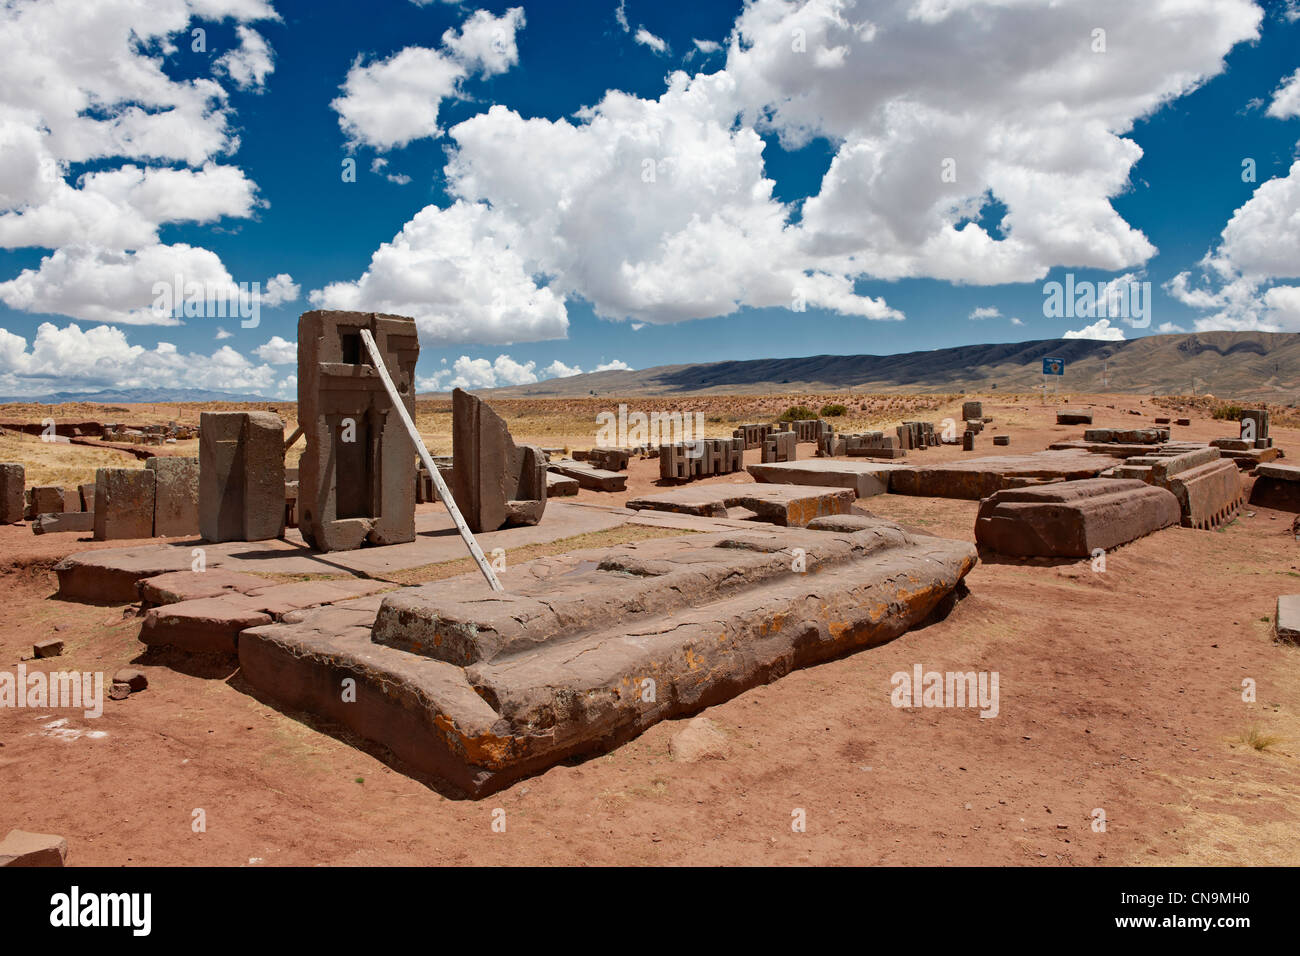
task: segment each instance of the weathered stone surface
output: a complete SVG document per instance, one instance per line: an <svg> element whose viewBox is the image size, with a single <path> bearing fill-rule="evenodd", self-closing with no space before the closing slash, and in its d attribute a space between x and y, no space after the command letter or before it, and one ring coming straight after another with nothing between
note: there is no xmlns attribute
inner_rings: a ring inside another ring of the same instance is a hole
<svg viewBox="0 0 1300 956"><path fill-rule="evenodd" d="M998 435L993 437L993 444L996 446L1009 446L1010 442L1010 435Z"/></svg>
<svg viewBox="0 0 1300 956"><path fill-rule="evenodd" d="M548 471L577 481L582 489L619 492L625 491L627 478L625 473L613 472L568 460L563 459L549 463Z"/></svg>
<svg viewBox="0 0 1300 956"><path fill-rule="evenodd" d="M364 544L396 544L414 540L416 450L360 338L361 329L369 329L408 413L414 420L415 370L420 350L415 320L404 316L345 311L309 311L300 316L298 328L298 383L299 417L306 444L299 460L297 520L303 539L319 551L351 550Z"/></svg>
<svg viewBox="0 0 1300 956"><path fill-rule="evenodd" d="M975 526L976 541L982 546L1003 554L1018 556L1087 557L1097 548L1106 550L1180 522L1179 501L1168 490L1131 479L1094 478L996 492L981 503Z"/></svg>
<svg viewBox="0 0 1300 956"><path fill-rule="evenodd" d="M476 533L493 531L507 524L537 524L544 510L547 494L545 474L547 469L546 456L538 446L515 444L505 423L485 402L460 389L454 389L452 419L454 470L451 492L470 529ZM579 475L561 471L571 477L582 479Z"/></svg>
<svg viewBox="0 0 1300 956"><path fill-rule="evenodd" d="M188 548L143 547L111 551L88 551L64 557L54 568L59 582L58 596L63 599L89 603L133 603L139 598L137 584L140 580L175 571L190 571L194 559ZM207 560L208 574L218 565L219 559L212 557Z"/></svg>
<svg viewBox="0 0 1300 956"><path fill-rule="evenodd" d="M23 465L18 463L0 463L0 524L12 524L21 522L24 518L25 504L24 496L25 486L25 470Z"/></svg>
<svg viewBox="0 0 1300 956"><path fill-rule="evenodd" d="M1170 475L1164 483L1180 502L1182 526L1206 530L1218 527L1236 514L1245 498L1244 487L1240 472L1232 461L1220 459L1195 466Z"/></svg>
<svg viewBox="0 0 1300 956"><path fill-rule="evenodd" d="M389 588L387 583L350 578L342 581L316 581L269 585L260 581L261 586L243 593L232 589L221 595L159 606L147 611L139 639L150 646L169 646L193 653L235 653L240 632L250 628L284 619L289 612L349 600Z"/></svg>
<svg viewBox="0 0 1300 956"><path fill-rule="evenodd" d="M266 579L254 575L213 567L203 571L185 570L172 571L141 579L137 583L137 591L144 608L218 596L233 591L247 593L268 585Z"/></svg>
<svg viewBox="0 0 1300 956"><path fill-rule="evenodd" d="M1168 441L1170 437L1169 429L1163 428L1150 428L1128 429L1106 428L1085 429L1084 438L1086 442L1130 444L1156 444Z"/></svg>
<svg viewBox="0 0 1300 956"><path fill-rule="evenodd" d="M94 512L84 512L79 511L50 514L43 514L37 515L32 524L32 531L36 534L71 532L89 533L94 531L95 517Z"/></svg>
<svg viewBox="0 0 1300 956"><path fill-rule="evenodd" d="M59 639L51 638L36 642L33 646L33 653L35 658L48 658L58 656L62 654L64 647L63 641Z"/></svg>
<svg viewBox="0 0 1300 956"><path fill-rule="evenodd" d="M96 509L94 513L93 528L95 540L139 539L152 537L155 502L155 473L147 469L101 468L96 470Z"/></svg>
<svg viewBox="0 0 1300 956"><path fill-rule="evenodd" d="M199 463L197 458L169 457L156 457L146 460L145 467L155 473L155 493L153 527L155 536L170 537L190 537L199 533Z"/></svg>
<svg viewBox="0 0 1300 956"><path fill-rule="evenodd" d="M83 483L78 486L78 493L81 504L81 511L86 512L91 512L95 511L94 504L95 483Z"/></svg>
<svg viewBox="0 0 1300 956"><path fill-rule="evenodd" d="M66 861L68 846L66 839L56 835L40 834L15 829L10 831L0 843L0 867L62 867Z"/></svg>
<svg viewBox="0 0 1300 956"><path fill-rule="evenodd" d="M995 456L899 469L890 473L890 491L898 494L978 500L989 496L1001 489L1023 487L1051 481L1089 478L1114 465L1114 458L1071 450L1067 451L1047 451L1024 455Z"/></svg>
<svg viewBox="0 0 1300 956"><path fill-rule="evenodd" d="M202 412L200 418L199 533L208 542L268 540L283 536L285 512L284 422L271 412Z"/></svg>
<svg viewBox="0 0 1300 956"><path fill-rule="evenodd" d="M1256 477L1251 492L1249 500L1252 505L1300 514L1300 466L1271 463L1265 463L1257 466L1254 473Z"/></svg>
<svg viewBox="0 0 1300 956"><path fill-rule="evenodd" d="M563 475L557 472L548 470L546 476L548 497L571 496L577 494L581 485L577 479Z"/></svg>
<svg viewBox="0 0 1300 956"><path fill-rule="evenodd" d="M649 509L704 516L726 517L728 508L743 508L755 513L760 520L784 526L801 527L819 516L850 513L856 494L851 488L784 484L755 483L695 485L629 499L626 506L633 510Z"/></svg>
<svg viewBox="0 0 1300 956"><path fill-rule="evenodd" d="M973 451L975 447L975 432L968 429L963 433L962 442L963 451Z"/></svg>
<svg viewBox="0 0 1300 956"><path fill-rule="evenodd" d="M289 709L309 711L383 745L420 772L435 774L476 798L573 755L615 747L660 720L692 713L805 666L893 639L932 615L976 562L974 548L968 543L910 534L879 520L856 534L769 527L639 542L635 545L542 558L511 568L509 592L491 593L481 579L465 576L384 596L377 617L355 604L306 612L287 624L251 628L239 637L240 673L259 693ZM338 688L344 676L356 680L357 701L343 704ZM796 548L804 553L808 574L794 571ZM646 698L647 679L653 679L656 693Z"/></svg>
<svg viewBox="0 0 1300 956"><path fill-rule="evenodd" d="M978 401L964 401L962 408L962 418L967 421L974 420L978 420L983 418L982 402Z"/></svg>
<svg viewBox="0 0 1300 956"><path fill-rule="evenodd" d="M907 466L901 464L822 459L749 465L746 470L758 481L764 483L851 488L859 499L888 492L890 472Z"/></svg>
<svg viewBox="0 0 1300 956"><path fill-rule="evenodd" d="M62 513L68 510L65 506L65 489L61 486L34 486L32 490L32 502L33 514Z"/></svg>
<svg viewBox="0 0 1300 956"><path fill-rule="evenodd" d="M1277 600L1275 621L1276 637L1281 642L1300 646L1300 594L1278 596Z"/></svg>
<svg viewBox="0 0 1300 956"><path fill-rule="evenodd" d="M1063 408L1057 411L1056 421L1058 425L1093 424L1093 415L1092 411L1088 409L1072 408Z"/></svg>

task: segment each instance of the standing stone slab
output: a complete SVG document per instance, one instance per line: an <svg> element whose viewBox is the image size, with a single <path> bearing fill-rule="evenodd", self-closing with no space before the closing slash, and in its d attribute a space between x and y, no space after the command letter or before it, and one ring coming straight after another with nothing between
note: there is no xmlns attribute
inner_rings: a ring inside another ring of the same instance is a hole
<svg viewBox="0 0 1300 956"><path fill-rule="evenodd" d="M1277 600L1275 623L1277 641L1294 645L1300 646L1300 595L1280 595Z"/></svg>
<svg viewBox="0 0 1300 956"><path fill-rule="evenodd" d="M152 538L155 503L155 473L147 469L101 468L96 471L96 506L93 522L95 540Z"/></svg>
<svg viewBox="0 0 1300 956"><path fill-rule="evenodd" d="M199 533L199 513L198 506L199 484L199 462L197 458L156 457L146 460L146 467L155 473L154 536L193 536Z"/></svg>
<svg viewBox="0 0 1300 956"><path fill-rule="evenodd" d="M17 463L0 463L0 524L10 524L22 522L24 513L24 494L25 472L24 465Z"/></svg>
<svg viewBox="0 0 1300 956"><path fill-rule="evenodd" d="M408 414L414 421L415 369L420 350L414 319L395 315L338 311L310 311L300 317L298 329L298 413L306 444L299 460L297 519L304 540L320 551L352 550L366 544L385 545L414 541L416 450L360 338L362 328L370 331Z"/></svg>
<svg viewBox="0 0 1300 956"><path fill-rule="evenodd" d="M282 536L284 528L284 422L271 412L203 412L200 422L199 491L199 533L208 542L266 540Z"/></svg>
<svg viewBox="0 0 1300 956"><path fill-rule="evenodd" d="M454 474L450 490L470 529L476 533L496 530L507 524L535 525L541 520L547 497L546 456L538 446L515 444L505 423L485 402L460 389L453 391L453 440ZM584 481L582 475L551 466L562 474ZM613 474L600 469L586 469L592 473Z"/></svg>

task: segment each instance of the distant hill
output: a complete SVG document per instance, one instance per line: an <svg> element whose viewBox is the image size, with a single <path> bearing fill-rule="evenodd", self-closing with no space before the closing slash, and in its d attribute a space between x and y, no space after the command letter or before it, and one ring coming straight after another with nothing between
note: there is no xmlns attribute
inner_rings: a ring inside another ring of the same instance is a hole
<svg viewBox="0 0 1300 956"><path fill-rule="evenodd" d="M280 400L250 394L230 393L206 389L176 388L140 388L136 389L109 389L91 392L60 392L39 396L16 396L0 397L0 404L18 403L53 404L76 403L91 403L111 405L120 404L178 403L185 402L276 402Z"/></svg>
<svg viewBox="0 0 1300 956"><path fill-rule="evenodd" d="M1042 358L1055 357L1067 362L1059 389L1081 393L1206 394L1284 403L1300 399L1300 333L1213 332L1150 336L1121 342L1050 339L1008 344L974 345L890 355L828 355L661 366L646 369L592 373L491 390L498 397L579 397L591 395L666 395L702 392L738 394L857 391L866 393L1028 391L1042 385Z"/></svg>

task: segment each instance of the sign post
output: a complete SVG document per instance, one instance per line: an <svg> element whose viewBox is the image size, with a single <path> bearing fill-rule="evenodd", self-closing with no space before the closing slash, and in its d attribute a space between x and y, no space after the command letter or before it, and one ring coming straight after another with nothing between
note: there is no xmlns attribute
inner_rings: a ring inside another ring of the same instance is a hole
<svg viewBox="0 0 1300 956"><path fill-rule="evenodd" d="M1059 394L1059 379L1064 376L1065 360L1058 358L1044 357L1042 366L1044 401L1046 396L1047 383L1049 376L1054 377L1054 394Z"/></svg>

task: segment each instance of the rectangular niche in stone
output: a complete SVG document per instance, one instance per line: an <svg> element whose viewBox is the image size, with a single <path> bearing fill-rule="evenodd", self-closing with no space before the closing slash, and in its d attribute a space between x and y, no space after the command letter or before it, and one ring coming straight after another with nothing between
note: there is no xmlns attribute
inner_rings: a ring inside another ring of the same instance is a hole
<svg viewBox="0 0 1300 956"><path fill-rule="evenodd" d="M298 386L299 418L306 444L299 461L298 524L305 541L320 551L352 550L366 544L384 545L414 541L416 450L391 402L359 333L369 328L408 412L414 420L415 370L420 348L414 320L403 316L341 311L310 311L300 317L298 331Z"/></svg>

